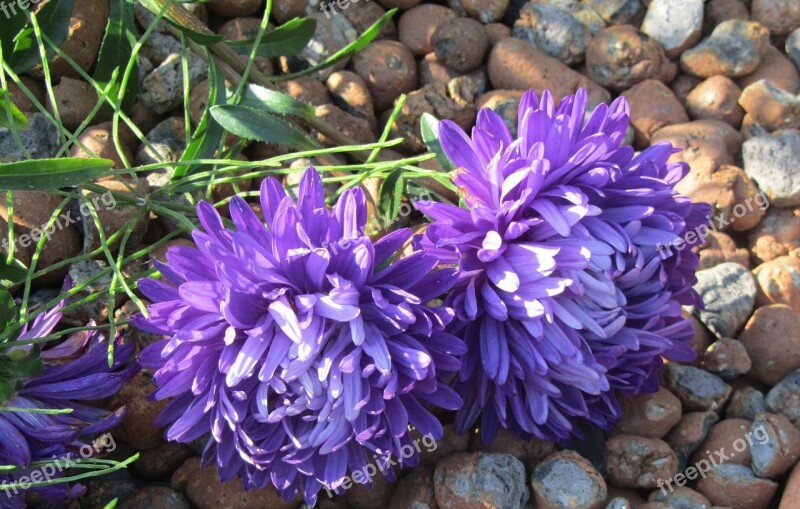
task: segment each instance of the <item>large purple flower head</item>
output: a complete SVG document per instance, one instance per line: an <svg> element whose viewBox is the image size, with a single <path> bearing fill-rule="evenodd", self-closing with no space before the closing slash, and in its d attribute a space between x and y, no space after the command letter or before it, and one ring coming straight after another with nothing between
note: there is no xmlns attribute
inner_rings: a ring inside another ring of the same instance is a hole
<svg viewBox="0 0 800 509"><path fill-rule="evenodd" d="M428 202L418 205L433 221L419 245L438 256L442 263L458 267L458 281L447 301L458 314L455 330L464 337L468 348L456 386L465 402L455 422L462 433L480 418L483 440L489 443L501 426L527 438L533 436L563 442L580 433L580 421L607 428L619 418L618 392L631 393L652 388L662 355L679 361L692 358L690 324L681 318L681 304L699 304L699 298L692 288L698 258L688 249L661 256L658 244L668 245L699 224L706 210L673 192L673 186L687 173L687 165L666 162L675 149L669 145L655 145L638 154L622 142L628 123L628 106L623 98L599 107L586 119L587 94L581 89L575 96L565 97L557 107L548 91L539 100L533 91L524 94L519 106L517 139L513 139L500 116L488 108L480 111L471 139L453 122L441 121L439 132L442 149L458 169L454 179L462 191L466 208Z"/></svg>
<svg viewBox="0 0 800 509"><path fill-rule="evenodd" d="M170 439L186 443L211 432L204 456L206 464L216 459L222 480L242 476L246 487L266 487L271 482L286 499L301 493L312 506L321 487L336 491L349 471L364 470L374 456L401 458L401 448L412 443L409 426L438 439L443 427L428 409L431 405L456 410L462 400L441 378L460 369L457 357L466 350L461 340L443 330L454 316L450 308L426 305L453 287L454 270L437 268L437 258L421 251L395 261L391 260L412 234L407 230L398 230L374 242L364 234L367 218L366 198L360 189L344 191L333 210L325 207L322 182L317 171L310 167L301 178L296 205L274 178L265 180L260 190L263 221L237 196L229 207L235 229L227 228L211 205L201 202L197 211L205 231L193 232L197 248L172 248L167 255L168 265L158 265L167 282L145 280L140 289L152 300L148 319L137 318L138 327L170 337L147 348L141 355L142 365L156 369L157 399L175 397L160 417ZM411 467L420 459L406 448L402 456Z"/></svg>
<svg viewBox="0 0 800 509"><path fill-rule="evenodd" d="M124 409L111 412L80 402L97 400L114 395L138 370L134 357L135 345L128 343L123 344L120 337L116 338L114 361L109 367L108 358L108 343L104 335L96 330L87 330L73 335L58 345L43 350L40 355L44 367L39 375L18 380L17 387L9 400L0 405L0 465L16 466L18 470L0 474L0 508L17 509L26 507L26 495L29 491L52 504L61 504L82 494L86 489L79 484L70 485L63 483L24 489L27 482L55 481L63 477L64 463L87 457L88 438L116 427L124 416ZM50 334L61 318L63 303L39 315L30 326L24 327L16 341L29 342ZM21 355L35 355L28 346L14 346L10 350ZM52 464L33 466L33 462L52 462L59 460L61 467ZM52 410L72 409L70 413L48 413Z"/></svg>

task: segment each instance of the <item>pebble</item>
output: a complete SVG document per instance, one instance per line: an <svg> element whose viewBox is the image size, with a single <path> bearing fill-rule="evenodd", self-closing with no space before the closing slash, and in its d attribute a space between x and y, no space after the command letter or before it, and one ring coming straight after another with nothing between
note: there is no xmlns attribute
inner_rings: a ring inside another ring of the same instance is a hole
<svg viewBox="0 0 800 509"><path fill-rule="evenodd" d="M138 217L130 229L130 234L126 243L128 248L137 246L143 240L149 221L149 214L143 213L139 203L131 204L115 198L111 193L137 198L143 200L149 191L149 187L145 179L124 179L120 177L113 180L104 180L96 183L106 189L102 194L92 191L84 190L82 193L85 200L92 204L103 228L104 240L100 238L92 213L90 206L83 201L80 210L82 215L84 238L83 246L84 252L91 252L104 246L113 252L119 249L126 224ZM109 237L118 231L123 231L114 242L108 242Z"/></svg>
<svg viewBox="0 0 800 509"><path fill-rule="evenodd" d="M409 9L419 4L422 0L379 0L380 4L387 9L397 8L404 10Z"/></svg>
<svg viewBox="0 0 800 509"><path fill-rule="evenodd" d="M167 487L159 486L150 486L139 489L135 495L120 505L120 509L191 509L188 500L181 494Z"/></svg>
<svg viewBox="0 0 800 509"><path fill-rule="evenodd" d="M283 82L279 85L282 91L291 96L309 103L314 106L317 106L331 102L331 97L325 85L319 81L309 76L303 76L296 79Z"/></svg>
<svg viewBox="0 0 800 509"><path fill-rule="evenodd" d="M769 261L788 254L794 250L800 248L800 209L772 207L768 209L764 218L759 224L749 235L749 248L757 261Z"/></svg>
<svg viewBox="0 0 800 509"><path fill-rule="evenodd" d="M769 44L769 30L759 23L739 20L727 20L716 26L711 35L695 47L684 52L680 57L681 66L684 71L703 78L707 78L716 75L723 75L729 77L737 77L746 75L756 70Z"/></svg>
<svg viewBox="0 0 800 509"><path fill-rule="evenodd" d="M759 288L759 293L756 301L758 305L775 304L785 304L792 308L795 313L800 313L800 259L796 256L783 256L770 261L756 267L753 272L756 277Z"/></svg>
<svg viewBox="0 0 800 509"><path fill-rule="evenodd" d="M281 509L295 509L299 504L298 500L287 502L283 500L272 486L264 489L245 490L240 479L234 479L224 483L220 482L216 465L197 469L191 473L186 483L186 494L191 503L199 509L251 509L258 508Z"/></svg>
<svg viewBox="0 0 800 509"><path fill-rule="evenodd" d="M607 102L610 98L609 93L597 84L564 64L516 38L506 38L498 42L492 49L489 56L487 68L490 81L494 89L507 90L523 90L533 89L540 95L545 89L550 90L556 101L568 95L574 94L578 88L586 88L589 94L589 106L593 107L600 102Z"/></svg>
<svg viewBox="0 0 800 509"><path fill-rule="evenodd" d="M365 82L356 74L350 71L338 71L331 74L328 78L326 82L330 94L338 106L347 113L361 118L367 121L372 129L374 129L376 122L374 106L369 90Z"/></svg>
<svg viewBox="0 0 800 509"><path fill-rule="evenodd" d="M339 132L351 138L360 143L371 143L375 141L375 135L369 123L366 119L351 114L332 104L325 104L316 107L316 116L321 119L325 120ZM312 136L322 145L329 145L335 142L320 132L312 132Z"/></svg>
<svg viewBox="0 0 800 509"><path fill-rule="evenodd" d="M165 443L163 428L156 425L155 421L157 417L170 401L165 400L159 401L152 401L147 397L157 389L151 374L145 371L141 371L124 385L118 396L120 405L126 406L126 414L121 426L115 432L123 434L123 439L128 443L141 451L155 448Z"/></svg>
<svg viewBox="0 0 800 509"><path fill-rule="evenodd" d="M742 147L742 156L746 173L757 183L760 189L764 191L772 206L783 207L800 205L800 174L796 170L796 163L800 158L800 131L793 129L776 132L770 136L758 136L745 141Z"/></svg>
<svg viewBox="0 0 800 509"><path fill-rule="evenodd" d="M135 156L136 164L141 165L155 164L162 162L178 162L186 146L184 120L180 117L170 117L157 124L152 130L148 132L146 137L156 152L154 154L150 148L143 144L139 148Z"/></svg>
<svg viewBox="0 0 800 509"><path fill-rule="evenodd" d="M106 322L108 315L107 299L103 298L85 302L65 313L61 322L73 326L84 326L91 320L100 323ZM73 283L73 287L78 286L95 277L100 272L106 269L109 265L103 260L88 259L72 263L69 269L68 274ZM72 302L78 302L92 294L99 293L107 294L112 282L112 273L108 272L92 282L71 297ZM125 293L117 291L115 306L120 305Z"/></svg>
<svg viewBox="0 0 800 509"><path fill-rule="evenodd" d="M226 18L232 18L251 15L256 13L263 4L263 0L209 0L208 5L208 9L213 13Z"/></svg>
<svg viewBox="0 0 800 509"><path fill-rule="evenodd" d="M695 289L701 296L706 306L704 310L700 311L700 319L708 326L723 337L734 337L752 312L756 295L756 286L755 279L747 269L736 263L724 263L712 268L697 272L697 282Z"/></svg>
<svg viewBox="0 0 800 509"><path fill-rule="evenodd" d="M360 3L357 9L348 9L343 11L344 16L351 24L358 34L362 34L388 12L377 2ZM387 23L379 33L376 39L397 40L398 36L397 29L395 23Z"/></svg>
<svg viewBox="0 0 800 509"><path fill-rule="evenodd" d="M162 114L182 104L184 92L182 58L181 53L172 53L154 70L145 78L142 85L143 91L140 97L145 104L156 113ZM200 82L206 77L208 69L207 63L195 53L189 50L188 62L190 87Z"/></svg>
<svg viewBox="0 0 800 509"><path fill-rule="evenodd" d="M58 128L42 113L32 113L27 116L29 126L27 130L17 132L19 139L27 154L21 151L14 137L9 129L5 127L0 127L0 163L15 162L30 159L54 158L61 145Z"/></svg>
<svg viewBox="0 0 800 509"><path fill-rule="evenodd" d="M700 446L692 458L691 463L697 464L704 459L711 459L727 463L749 466L751 459L750 443L747 438L751 428L751 421L738 418L722 420L711 427L705 440Z"/></svg>
<svg viewBox="0 0 800 509"><path fill-rule="evenodd" d="M698 318L684 310L683 317L689 319L693 330L693 336L691 341L691 345L697 356L693 364L694 365L699 367L701 363L702 355L714 339L711 334L705 326Z"/></svg>
<svg viewBox="0 0 800 509"><path fill-rule="evenodd" d="M127 472L121 476L117 476L118 472L98 478L89 478L80 483L87 487L86 494L81 497L81 507L86 507L92 509L100 509L104 508L115 499L123 500L134 496L140 489Z"/></svg>
<svg viewBox="0 0 800 509"><path fill-rule="evenodd" d="M441 459L455 453L462 453L468 450L471 437L467 434L460 434L456 433L452 424L446 424L443 428L443 437L438 440L436 449L428 450L427 448L422 450L420 454L420 462L422 466L434 467ZM496 440L502 440L502 429L501 431Z"/></svg>
<svg viewBox="0 0 800 509"><path fill-rule="evenodd" d="M345 15L333 15L329 17L321 12L314 12L305 19L315 19L317 24L315 32L300 55L309 65L314 66L323 62L355 40L359 34ZM323 81L332 73L345 67L350 59L345 58L335 64L315 72L312 76ZM348 12L347 9L341 12ZM358 6L357 10L363 6Z"/></svg>
<svg viewBox="0 0 800 509"><path fill-rule="evenodd" d="M770 44L764 54L758 67L751 73L737 79L736 81L740 88L744 88L760 80L765 79L779 89L791 94L796 94L800 89L800 74L797 67L779 50Z"/></svg>
<svg viewBox="0 0 800 509"><path fill-rule="evenodd" d="M652 134L663 127L670 125L686 123L689 119L683 106L672 90L661 81L649 79L635 85L621 94L628 101L630 108L630 122L634 129L635 141L635 146L643 148L649 146Z"/></svg>
<svg viewBox="0 0 800 509"><path fill-rule="evenodd" d="M184 444L172 442L167 442L153 449L142 451L139 459L132 465L138 474L145 478L154 480L169 479L172 475L186 460L194 455L194 451L188 446Z"/></svg>
<svg viewBox="0 0 800 509"><path fill-rule="evenodd" d="M726 418L739 418L746 419L751 421L755 419L757 414L766 411L765 395L759 390L751 385L741 385L735 388L726 408L725 415Z"/></svg>
<svg viewBox="0 0 800 509"><path fill-rule="evenodd" d="M745 88L739 100L740 104L754 122L771 132L780 129L793 129L800 128L800 97L786 92L776 87L766 80L760 80Z"/></svg>
<svg viewBox="0 0 800 509"><path fill-rule="evenodd" d="M711 509L711 503L706 497L692 489L684 486L671 486L672 490L668 494L664 494L662 490L655 490L649 495L648 500L652 502L660 502L666 504L668 507L676 509Z"/></svg>
<svg viewBox="0 0 800 509"><path fill-rule="evenodd" d="M457 453L441 460L436 466L434 476L435 496L440 509L485 509L489 508L522 509L529 498L529 492L526 482L525 468L521 462L512 455L485 453L473 454Z"/></svg>
<svg viewBox="0 0 800 509"><path fill-rule="evenodd" d="M796 426L800 425L800 370L796 370L787 375L779 382L767 393L766 402L768 410L785 415Z"/></svg>
<svg viewBox="0 0 800 509"><path fill-rule="evenodd" d="M722 338L711 345L704 354L702 360L702 367L726 380L735 378L748 372L751 368L751 360L748 355L747 351L742 343L734 339L728 338Z"/></svg>
<svg viewBox="0 0 800 509"><path fill-rule="evenodd" d="M634 435L618 435L608 439L606 447L608 476L609 481L617 487L628 488L644 488L651 489L657 486L659 480L673 477L678 472L678 461L675 453L666 442L658 439L647 438Z"/></svg>
<svg viewBox="0 0 800 509"><path fill-rule="evenodd" d="M509 4L509 0L448 0L449 6L460 16L468 16L481 22L487 24L501 20L507 11Z"/></svg>
<svg viewBox="0 0 800 509"><path fill-rule="evenodd" d="M709 78L698 84L686 97L686 108L692 119L710 119L724 122L735 128L740 126L745 112L738 102L742 91L736 83L728 77L717 75Z"/></svg>
<svg viewBox="0 0 800 509"><path fill-rule="evenodd" d="M395 491L396 485L395 481L391 481L384 475L377 475L372 478L372 486L367 486L366 484L356 483L345 492L344 497L351 509L371 509L379 507L387 507Z"/></svg>
<svg viewBox="0 0 800 509"><path fill-rule="evenodd" d="M453 18L445 21L437 27L431 39L433 48L438 60L448 67L460 73L467 73L479 67L482 63L488 47L488 39L482 24L470 18Z"/></svg>
<svg viewBox="0 0 800 509"><path fill-rule="evenodd" d="M223 36L227 40L233 41L252 40L256 38L258 34L262 20L258 17L237 17L225 23L217 29L217 34ZM269 57L256 56L254 60L255 67L253 67L266 76L272 75L274 71L272 63Z"/></svg>
<svg viewBox="0 0 800 509"><path fill-rule="evenodd" d="M645 12L644 6L640 0L582 0L582 2L588 5L594 10L610 25L625 25L623 24L637 25L641 22Z"/></svg>
<svg viewBox="0 0 800 509"><path fill-rule="evenodd" d="M592 79L601 85L616 91L625 90L644 80L660 78L663 66L669 63L659 43L631 25L615 25L604 29L591 39L586 51L586 66L588 74Z"/></svg>
<svg viewBox="0 0 800 509"><path fill-rule="evenodd" d="M752 19L762 23L769 29L773 37L782 37L787 36L794 30L800 27L800 4L794 0L752 0L751 9Z"/></svg>
<svg viewBox="0 0 800 509"><path fill-rule="evenodd" d="M501 23L489 23L484 28L487 35L489 46L490 48L494 46L498 41L504 38L512 36L511 28Z"/></svg>
<svg viewBox="0 0 800 509"><path fill-rule="evenodd" d="M145 41L140 51L139 55L143 56L151 63L157 66L161 64L171 53L179 53L182 51L179 39L170 34L153 31Z"/></svg>
<svg viewBox="0 0 800 509"><path fill-rule="evenodd" d="M598 509L602 508L607 497L607 489L606 482L590 462L574 451L564 450L552 454L539 463L533 471L531 482L537 509L560 509L564 508L581 509Z"/></svg>
<svg viewBox="0 0 800 509"><path fill-rule="evenodd" d="M422 87L439 83L446 85L453 79L457 78L461 74L443 64L437 57L435 53L429 53L419 61L418 67L419 85Z"/></svg>
<svg viewBox="0 0 800 509"><path fill-rule="evenodd" d="M200 457L194 456L184 461L173 474L170 479L170 486L177 491L185 494L187 485L189 480L196 472L202 468Z"/></svg>
<svg viewBox="0 0 800 509"><path fill-rule="evenodd" d="M400 18L398 24L399 41L405 45L415 56L420 57L433 51L432 37L437 27L446 21L457 16L453 10L443 6L434 4L421 4L407 11Z"/></svg>
<svg viewBox="0 0 800 509"><path fill-rule="evenodd" d="M123 135L123 130L120 125L120 134L121 150L125 157L124 162L118 151L113 139L113 128L110 122L104 122L97 125L88 127L78 136L76 144L72 146L70 153L70 157L87 158L97 157L112 160L114 163L114 167L118 169L122 169L126 167L125 162L126 160L130 165L133 161L133 157L131 152L125 142ZM88 149L88 152L81 147Z"/></svg>
<svg viewBox="0 0 800 509"><path fill-rule="evenodd" d="M433 479L433 471L429 468L422 467L413 470L404 478L398 484L397 489L388 506L388 509L437 509L438 507L435 497Z"/></svg>
<svg viewBox="0 0 800 509"><path fill-rule="evenodd" d="M659 387L658 392L654 393L642 393L631 396L618 398L622 409L622 417L613 430L612 434L630 434L642 436L648 438L662 438L681 420L681 401L664 387Z"/></svg>
<svg viewBox="0 0 800 509"><path fill-rule="evenodd" d="M671 162L683 161L688 163L694 168L696 162L704 159L708 161L713 170L722 165L735 163L735 156L739 151L742 144L742 137L734 128L723 122L712 120L696 120L682 124L677 124L665 127L653 133L651 140L652 144L664 141L670 142L673 146L684 149L672 155L670 159Z"/></svg>
<svg viewBox="0 0 800 509"><path fill-rule="evenodd" d="M529 441L523 440L510 431L501 428L491 444L487 445L482 442L479 432L472 434L469 443L469 450L473 452L498 453L508 453L513 455L525 465L528 469L532 469L543 459L555 451L555 445L551 442L536 438Z"/></svg>
<svg viewBox="0 0 800 509"><path fill-rule="evenodd" d="M699 260L698 270L708 269L725 262L731 262L739 264L746 268L750 268L749 252L747 249L738 247L733 239L727 233L710 231L706 242L699 252Z"/></svg>
<svg viewBox="0 0 800 509"><path fill-rule="evenodd" d="M415 59L409 50L400 43L395 41L382 40L373 42L362 51L354 56L353 63L353 71L359 75L366 84L373 99L376 113L381 112L390 108L398 94L411 92L417 88L417 67Z"/></svg>
<svg viewBox="0 0 800 509"><path fill-rule="evenodd" d="M591 36L589 29L573 16L570 12L555 5L533 3L529 2L523 6L519 19L514 23L513 32L514 37L524 40L536 48L568 65L572 65L583 61Z"/></svg>
<svg viewBox="0 0 800 509"><path fill-rule="evenodd" d="M68 130L75 131L90 115L98 102L98 96L95 90L89 83L76 79L63 77L59 83L53 87L53 95L55 99L55 107L48 93L46 100L47 107L53 114L57 108L61 121ZM103 122L109 118L108 107L102 107L89 122L96 123Z"/></svg>
<svg viewBox="0 0 800 509"><path fill-rule="evenodd" d="M657 41L663 47L668 58L676 58L685 50L695 45L701 39L704 11L703 0L652 0L649 5L641 28L643 32Z"/></svg>
<svg viewBox="0 0 800 509"><path fill-rule="evenodd" d="M730 509L766 509L773 497L778 487L777 483L770 480L757 477L749 467L735 464L721 464L711 469L706 476L698 481L697 490L704 495L715 505L730 507Z"/></svg>
<svg viewBox="0 0 800 509"><path fill-rule="evenodd" d="M774 385L791 372L800 368L800 318L795 310L783 304L775 304L759 307L750 319L739 337L749 354L753 364L750 375L754 379L765 384Z"/></svg>
<svg viewBox="0 0 800 509"><path fill-rule="evenodd" d="M681 102L686 106L687 97L692 90L704 80L688 74L679 73L670 84L670 87Z"/></svg>
<svg viewBox="0 0 800 509"><path fill-rule="evenodd" d="M275 0L272 5L272 9L271 14L279 24L283 24L293 19L293 18L302 17L305 15L305 8L307 3L303 0Z"/></svg>
<svg viewBox="0 0 800 509"><path fill-rule="evenodd" d="M730 396L732 389L720 378L708 372L693 366L687 366L671 363L662 370L662 384L678 397L686 410L706 410L717 411L721 409Z"/></svg>
<svg viewBox="0 0 800 509"><path fill-rule="evenodd" d="M711 0L706 2L704 20L704 25L705 31L710 32L713 28L723 21L737 19L746 21L750 19L750 12L748 7L743 0Z"/></svg>
<svg viewBox="0 0 800 509"><path fill-rule="evenodd" d="M800 69L800 28L793 31L787 39L785 46L786 53L795 65L796 67Z"/></svg>
<svg viewBox="0 0 800 509"><path fill-rule="evenodd" d="M683 415L679 423L675 426L665 440L675 452L679 465L679 470L684 470L688 463L688 459L703 442L707 436L710 429L719 420L719 416L714 411L703 411L699 412L690 412Z"/></svg>
<svg viewBox="0 0 800 509"><path fill-rule="evenodd" d="M501 116L504 122L511 132L512 137L516 137L517 133L518 115L518 108L523 92L515 90L493 90L478 97L476 101L476 106L478 109L489 108L493 110Z"/></svg>
<svg viewBox="0 0 800 509"><path fill-rule="evenodd" d="M775 478L786 472L795 465L800 457L800 431L783 415L768 413L763 413L758 415L752 424L751 432L753 439L751 447L752 457L752 468L755 474L761 477Z"/></svg>
<svg viewBox="0 0 800 509"><path fill-rule="evenodd" d="M792 470L786 483L785 489L782 495L778 509L794 509L800 506L800 464L797 464Z"/></svg>
<svg viewBox="0 0 800 509"><path fill-rule="evenodd" d="M754 205L760 200L760 192L758 188L742 169L731 165L723 165L711 170L714 166L710 161L706 160L692 164L692 171L676 188L694 200L710 203L713 209L707 223L708 227L723 230L746 231L756 226L760 221L764 213L762 208Z"/></svg>
<svg viewBox="0 0 800 509"><path fill-rule="evenodd" d="M556 6L571 13L573 17L588 29L591 35L595 35L601 30L606 27L606 22L594 8L579 0L531 0L539 4Z"/></svg>

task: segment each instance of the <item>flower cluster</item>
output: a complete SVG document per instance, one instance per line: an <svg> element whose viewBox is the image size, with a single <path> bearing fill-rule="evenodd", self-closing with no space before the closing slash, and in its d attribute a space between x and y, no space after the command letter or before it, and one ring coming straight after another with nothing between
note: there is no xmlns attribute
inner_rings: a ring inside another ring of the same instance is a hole
<svg viewBox="0 0 800 509"><path fill-rule="evenodd" d="M193 232L197 248L177 247L168 251L167 264L157 265L166 281L143 280L139 288L152 302L148 318L138 317L135 323L142 329L168 337L142 351L141 365L155 369L156 399L173 398L159 419L171 440L189 442L210 433L203 462L217 464L222 481L241 476L246 487L265 487L272 483L287 500L301 492L311 506L322 487L335 491L347 478L347 471L363 470L370 461L369 454L400 458L402 448L412 443L410 427L439 439L443 428L430 407L456 410L462 401L444 379L459 370L458 358L465 352L463 341L445 330L454 317L451 308L427 304L449 291L455 281L454 269L437 269L438 258L420 251L395 260L395 255L412 236L409 230L395 231L374 242L364 234L368 209L361 189L344 191L333 210L325 206L321 177L312 167L302 176L296 205L274 178L265 180L261 188L261 220L245 201L236 196L229 207L234 228L226 227L214 207L204 202L197 207L203 231ZM403 460L412 467L420 460L417 453Z"/></svg>
<svg viewBox="0 0 800 509"><path fill-rule="evenodd" d="M83 403L108 397L118 392L124 383L136 373L138 367L134 361L135 346L116 337L114 363L108 366L108 343L104 335L96 330L87 330L73 335L61 343L42 351L40 355L44 368L40 374L21 381L20 386L4 405L0 415L0 465L16 466L21 470L0 474L3 492L0 492L0 508L24 509L26 492L30 491L51 504L58 505L82 494L86 489L78 484L58 483L29 489L9 488L18 485L17 481L33 471L32 463L77 458L80 450L88 444L82 438L106 432L119 424L124 416L124 408L112 412ZM26 342L49 335L61 319L64 302L39 315L30 326L25 326L16 341ZM30 345L11 347L22 354L31 349ZM70 413L50 413L67 408ZM53 476L59 479L60 473Z"/></svg>
<svg viewBox="0 0 800 509"><path fill-rule="evenodd" d="M601 104L586 118L587 94L582 90L556 105L548 91L539 100L533 91L524 94L519 106L517 139L513 138L500 116L488 109L481 110L470 139L454 122L442 121L439 131L441 146L458 169L454 179L461 189L466 208L430 202L417 205L434 220L418 244L445 264L458 267L458 282L446 301L458 313L451 329L465 339L468 349L455 387L465 402L456 419L457 430L465 433L479 418L483 440L489 443L502 426L524 437L536 437L563 442L579 434L582 421L608 429L621 415L616 395L656 389L662 357L684 362L693 358L690 323L681 317L681 305L702 305L694 289L697 256L688 249L663 260L655 247L670 244L703 221L709 209L677 194L672 188L688 171L687 164L667 162L674 149L670 144L654 145L638 154L622 142L629 123L628 105L622 97L609 106Z"/></svg>

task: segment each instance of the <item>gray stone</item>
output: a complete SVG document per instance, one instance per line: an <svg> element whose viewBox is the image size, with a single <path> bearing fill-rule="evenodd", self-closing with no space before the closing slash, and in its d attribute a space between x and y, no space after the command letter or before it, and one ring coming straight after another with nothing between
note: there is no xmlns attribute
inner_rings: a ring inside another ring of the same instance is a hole
<svg viewBox="0 0 800 509"><path fill-rule="evenodd" d="M160 114L165 113L182 104L184 88L183 80L182 55L178 53L173 53L168 55L164 61L143 80L142 86L144 90L141 96L142 101L153 111ZM206 76L208 69L207 63L195 53L190 50L188 54L188 62L189 84L190 88L200 82Z"/></svg>
<svg viewBox="0 0 800 509"><path fill-rule="evenodd" d="M800 27L799 29L794 30L787 39L785 47L786 52L789 57L794 63L797 68L800 69Z"/></svg>
<svg viewBox="0 0 800 509"><path fill-rule="evenodd" d="M662 375L663 385L679 398L685 409L698 411L705 410L715 411L720 410L730 396L731 388L720 378L708 372L693 366L688 366L671 363L664 368Z"/></svg>
<svg viewBox="0 0 800 509"><path fill-rule="evenodd" d="M765 395L760 391L752 387L745 386L735 390L726 409L725 416L728 419L737 418L746 419L752 421L760 413L766 411Z"/></svg>
<svg viewBox="0 0 800 509"><path fill-rule="evenodd" d="M631 505L627 499L620 497L616 497L607 504L605 509L632 509Z"/></svg>
<svg viewBox="0 0 800 509"><path fill-rule="evenodd" d="M784 415L796 426L800 425L800 368L785 377L769 391L766 398L767 410Z"/></svg>
<svg viewBox="0 0 800 509"><path fill-rule="evenodd" d="M434 487L436 499L439 506L444 509L466 506L496 507L506 509L522 509L529 498L529 492L526 482L525 466L511 454L479 453L475 454L457 453L439 461L434 472Z"/></svg>
<svg viewBox="0 0 800 509"><path fill-rule="evenodd" d="M356 39L359 34L345 16L339 15L328 18L323 13L315 12L307 16L316 20L317 26L314 34L300 55L309 64L313 66L324 61ZM345 58L336 64L317 72L312 76L324 82L334 71L342 69L347 65L349 58Z"/></svg>
<svg viewBox="0 0 800 509"><path fill-rule="evenodd" d="M181 54L181 44L179 40L172 35L158 32L153 32L144 43L140 52L140 56L144 56L154 64L159 65L167 59L172 53Z"/></svg>
<svg viewBox="0 0 800 509"><path fill-rule="evenodd" d="M136 155L136 163L139 165L145 165L166 162L175 162L179 161L182 154L186 147L184 120L179 117L171 117L162 121L153 128L146 136L155 151L154 153L147 145L142 144ZM154 182L147 181L153 186Z"/></svg>
<svg viewBox="0 0 800 509"><path fill-rule="evenodd" d="M746 141L742 148L742 155L744 163L744 169L748 176L752 178L769 199L772 206L783 207L800 205L800 173L797 169L797 165L800 160L800 131L792 129L775 132L772 136L759 136Z"/></svg>
<svg viewBox="0 0 800 509"><path fill-rule="evenodd" d="M530 0L534 3L542 5L549 5L557 7L568 12L590 31L591 35L595 35L606 26L605 20L591 7L577 0Z"/></svg>
<svg viewBox="0 0 800 509"><path fill-rule="evenodd" d="M62 321L66 324L74 326L83 326L92 321L101 323L106 321L108 317L107 299L108 291L112 283L113 273L109 271L98 277L99 274L108 268L108 264L104 261L96 259L78 261L72 264L69 270L69 276L72 280L74 288L91 280L89 284L72 296L71 302L78 302L91 295L100 293L101 297L81 304L65 312ZM115 296L116 301L115 306L120 305L126 294L119 290Z"/></svg>
<svg viewBox="0 0 800 509"><path fill-rule="evenodd" d="M670 492L665 494L662 490L654 490L649 497L649 501L661 502L670 507L676 509L712 509L712 504L706 497L695 491L689 488L681 486L670 486Z"/></svg>
<svg viewBox="0 0 800 509"><path fill-rule="evenodd" d="M641 30L661 44L669 58L676 58L685 50L695 45L700 39L702 31L704 4L702 0L653 0L649 6Z"/></svg>
<svg viewBox="0 0 800 509"><path fill-rule="evenodd" d="M581 23L568 11L554 5L541 5L534 3L528 3L523 7L520 17L515 23L513 29L513 35L518 38L524 40L550 56L570 65L583 61L591 35L589 29Z"/></svg>
<svg viewBox="0 0 800 509"><path fill-rule="evenodd" d="M531 480L537 507L595 507L607 498L607 487L605 481L590 462L573 451L566 450L556 453L546 458L534 468Z"/></svg>
<svg viewBox="0 0 800 509"><path fill-rule="evenodd" d="M641 21L645 11L644 6L640 0L583 0L583 2L595 10L609 25L624 24L629 24L638 26Z"/></svg>
<svg viewBox="0 0 800 509"><path fill-rule="evenodd" d="M18 130L17 133L23 146L32 159L54 158L60 147L59 132L57 127L42 113L27 114L29 128L24 131ZM10 129L0 126L0 162L4 163L21 161L29 158L20 148Z"/></svg>
<svg viewBox="0 0 800 509"><path fill-rule="evenodd" d="M752 313L756 295L756 284L754 276L747 269L736 263L728 262L697 272L698 281L694 288L701 296L705 305L705 309L699 312L701 321L713 331L724 337L736 337L736 334Z"/></svg>

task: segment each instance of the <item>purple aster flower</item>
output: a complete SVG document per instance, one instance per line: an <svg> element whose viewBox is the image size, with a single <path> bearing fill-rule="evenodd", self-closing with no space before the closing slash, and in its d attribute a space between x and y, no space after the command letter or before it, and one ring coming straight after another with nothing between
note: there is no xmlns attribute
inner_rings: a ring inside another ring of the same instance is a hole
<svg viewBox="0 0 800 509"><path fill-rule="evenodd" d="M675 149L669 145L655 145L637 155L622 142L628 123L628 105L622 97L609 106L601 104L586 118L586 93L582 90L555 106L549 91L539 100L533 91L526 93L519 104L518 138L513 140L501 117L488 108L480 111L471 139L453 122L441 121L439 132L442 148L457 168L454 179L462 191L466 208L427 201L418 207L434 221L418 245L439 257L442 263L458 267L458 280L446 303L452 305L459 319L453 329L464 338L468 348L455 387L466 403L457 416L457 430L465 432L480 418L483 441L490 442L501 426L527 438L532 436L563 442L580 433L581 421L608 428L620 417L616 392L631 393L652 388L662 355L680 361L692 358L690 324L680 317L681 304L700 304L692 287L698 257L687 249L662 258L656 246L670 244L699 223L706 210L673 192L673 186L687 173L687 165L666 162Z"/></svg>
<svg viewBox="0 0 800 509"><path fill-rule="evenodd" d="M4 410L0 412L0 465L16 466L21 470L0 474L0 508L17 509L26 507L26 494L30 492L52 504L61 504L82 494L86 489L79 484L62 483L25 490L12 487L21 478L38 472L40 481L62 478L64 473L58 468L33 467L31 463L80 458L79 451L87 445L87 437L105 432L117 426L124 416L124 408L112 412L83 403L108 397L118 392L124 383L139 370L134 360L135 345L129 343L125 344L117 336L113 366L108 364L108 344L103 334L95 330L87 330L73 335L58 345L43 350L40 354L44 367L39 375L19 381L18 388L9 400L0 405ZM49 335L62 317L63 300L59 305L39 315L30 326L25 325L17 341L31 340ZM55 414L42 413L34 411L72 409L71 413ZM24 353L32 349L29 345L9 348ZM45 473L51 474L48 479L40 478Z"/></svg>
<svg viewBox="0 0 800 509"><path fill-rule="evenodd" d="M392 262L393 257L412 235L409 230L395 231L374 242L364 234L368 211L362 190L346 190L332 210L325 208L322 182L317 171L310 167L301 178L296 205L274 178L265 180L261 188L262 221L242 198L234 198L229 209L235 229L227 228L211 204L201 202L197 211L204 230L193 232L197 248L177 247L168 251L168 265L158 265L167 282L144 280L139 287L153 301L148 318L138 317L135 322L142 329L169 337L148 347L141 355L142 365L156 369L156 399L173 398L158 421L168 425L167 438L187 443L211 432L203 460L207 464L216 460L222 481L241 476L246 488L274 486L287 500L301 493L312 506L320 489L337 490L350 471L364 469L374 456L402 459L411 467L418 462L418 453L408 454L411 426L438 439L443 427L429 409L433 406L455 410L462 404L456 392L441 380L459 369L457 357L466 350L462 341L444 330L455 314L447 307L425 305L449 290L455 279L453 269L437 269L437 258L421 251Z"/></svg>

